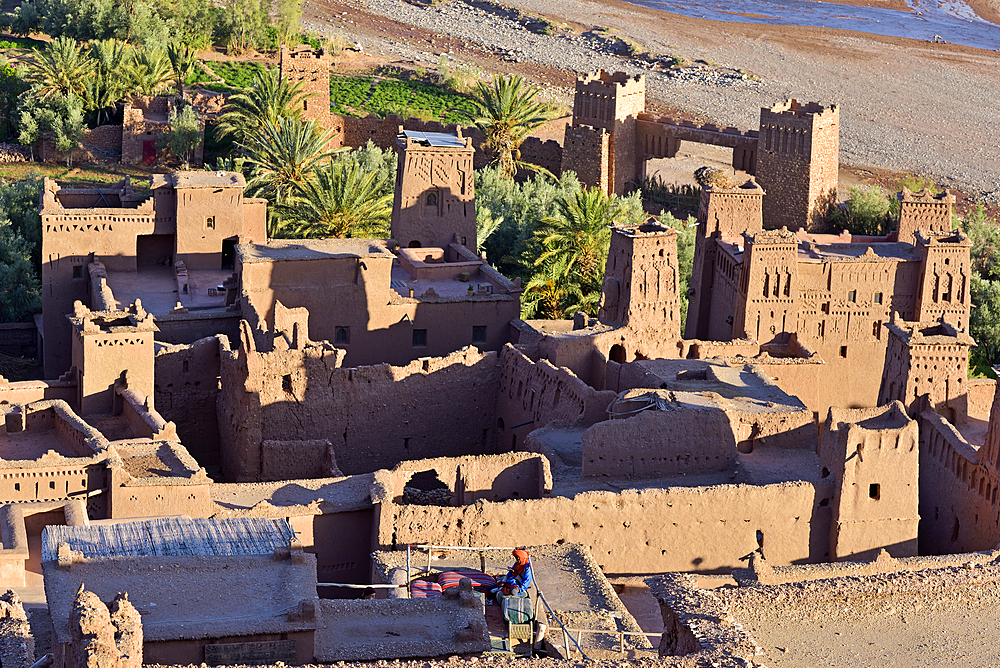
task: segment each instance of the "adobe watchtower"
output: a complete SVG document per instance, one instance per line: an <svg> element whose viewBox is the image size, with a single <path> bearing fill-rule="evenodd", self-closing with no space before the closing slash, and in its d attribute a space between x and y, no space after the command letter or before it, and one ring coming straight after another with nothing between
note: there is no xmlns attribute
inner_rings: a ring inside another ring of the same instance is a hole
<svg viewBox="0 0 1000 668"><path fill-rule="evenodd" d="M562 162L563 170L573 170L580 174L585 185L606 187L608 192L623 194L629 182L634 182L640 172L637 160L636 118L645 110L645 83L643 75L630 76L622 72L611 73L602 70L577 77L572 126L567 126ZM608 136L603 141L604 134L599 131L605 130ZM590 133L584 133L583 128L590 128ZM592 139L581 142L581 137Z"/></svg>
<svg viewBox="0 0 1000 668"><path fill-rule="evenodd" d="M839 129L839 107L835 105L827 107L814 102L803 104L791 99L770 108L761 108L756 165L756 177L768 194L764 202L764 217L769 227L787 227L792 230L803 228L811 231L820 230L830 205L836 201L838 181Z"/></svg>
<svg viewBox="0 0 1000 668"><path fill-rule="evenodd" d="M942 235L920 230L915 235L916 245L922 256L921 278L917 293L915 320L924 322L937 320L945 316L963 330L968 328L971 303L969 280L971 275L970 258L971 241L960 231Z"/></svg>
<svg viewBox="0 0 1000 668"><path fill-rule="evenodd" d="M926 188L919 192L913 192L904 187L897 197L900 203L900 216L898 230L898 241L916 245L916 231L925 231L938 234L951 232L952 227L952 210L956 197L947 191L936 194Z"/></svg>
<svg viewBox="0 0 1000 668"><path fill-rule="evenodd" d="M916 417L922 407L920 402L925 395L928 399L930 409L943 415L956 425L965 424L968 415L967 396L969 348L975 343L965 329L943 320L927 322L904 322L896 312L888 326L889 338L879 397L880 404L896 400L902 401L909 415Z"/></svg>
<svg viewBox="0 0 1000 668"><path fill-rule="evenodd" d="M475 200L473 178L473 161L474 149L471 138L463 137L460 128L456 134L403 131L401 127L396 144L399 158L393 205L391 234L403 247L435 247L447 249L450 243L460 243L475 252L477 248Z"/></svg>
<svg viewBox="0 0 1000 668"><path fill-rule="evenodd" d="M752 338L762 343L786 343L788 335L798 330L798 268L797 257L798 241L795 234L783 228L744 234L745 248L739 293L741 303L737 306L733 328L733 338Z"/></svg>
<svg viewBox="0 0 1000 668"><path fill-rule="evenodd" d="M283 45L280 51L280 79L302 83L305 95L302 101L302 119L307 120L316 120L321 127L326 128L330 126L330 70L331 64L329 55L325 49L314 50L306 45L300 46L292 50Z"/></svg>
<svg viewBox="0 0 1000 668"><path fill-rule="evenodd" d="M723 270L719 280L731 282L737 280L742 261L731 258L724 262L718 262L719 242L727 240L735 244L742 245L742 234L762 231L762 201L765 194L763 189L752 179L738 188L721 188L717 186L707 186L703 188L699 210L696 243L685 337L703 339L728 339L732 332L732 322L719 324L718 318L712 318L713 306L712 296L717 272ZM717 302L714 311L725 310Z"/></svg>
<svg viewBox="0 0 1000 668"><path fill-rule="evenodd" d="M645 330L661 339L680 338L680 309L678 293L679 277L677 259L676 230L652 221L636 226L613 228L603 284L601 305L598 316L603 323L627 326L633 330Z"/></svg>
<svg viewBox="0 0 1000 668"><path fill-rule="evenodd" d="M154 396L154 354L153 347L154 333L157 329L152 315L147 313L138 300L124 311L91 311L79 301L75 303L73 313L66 316L71 321L73 334L72 361L78 372L78 411L81 416L113 413L115 397L115 383L126 378L129 387L148 397Z"/></svg>

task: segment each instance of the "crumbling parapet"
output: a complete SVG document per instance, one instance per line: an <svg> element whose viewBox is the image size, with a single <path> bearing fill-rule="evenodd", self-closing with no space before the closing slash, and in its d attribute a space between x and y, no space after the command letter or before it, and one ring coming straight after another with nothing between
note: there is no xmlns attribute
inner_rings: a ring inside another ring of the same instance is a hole
<svg viewBox="0 0 1000 668"><path fill-rule="evenodd" d="M35 662L35 641L30 628L26 613L17 594L13 590L9 590L0 597L0 662L6 668L27 668Z"/></svg>
<svg viewBox="0 0 1000 668"><path fill-rule="evenodd" d="M126 593L117 595L110 608L95 593L85 590L82 585L70 612L70 642L66 654L66 668L139 668L142 664L142 626L139 613L129 601Z"/></svg>

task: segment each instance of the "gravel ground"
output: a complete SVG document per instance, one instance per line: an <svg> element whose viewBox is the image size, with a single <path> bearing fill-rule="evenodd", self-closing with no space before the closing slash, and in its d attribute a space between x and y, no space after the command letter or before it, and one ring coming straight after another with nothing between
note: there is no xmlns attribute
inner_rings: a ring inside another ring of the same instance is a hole
<svg viewBox="0 0 1000 668"><path fill-rule="evenodd" d="M512 63L526 63L573 72L585 72L601 68L646 74L649 99L701 118L746 129L756 127L760 108L790 97L841 104L841 163L921 173L974 194L1000 191L1000 54L976 49L832 30L722 23L676 16L609 0L598 3L573 0L507 0L511 6L527 14L544 15L577 28L552 35L534 34L503 8L474 0L456 0L425 9L396 0L349 0L364 11L486 49ZM660 70L656 64L616 55L612 40L578 33L596 27L609 28L613 33L634 41L653 54L705 61L705 66L680 72ZM394 39L364 45L390 55L433 66L443 52L431 46ZM334 16L314 0L305 7L308 27L329 33L351 34L350 15ZM760 78L744 77L744 70Z"/></svg>
<svg viewBox="0 0 1000 668"><path fill-rule="evenodd" d="M1000 567L995 563L863 577L851 577L783 585L714 589L735 619L759 642L766 654L760 662L773 668L810 668L821 666L907 668L941 666L992 667L1000 665L1000 648L993 638L1000 601Z"/></svg>

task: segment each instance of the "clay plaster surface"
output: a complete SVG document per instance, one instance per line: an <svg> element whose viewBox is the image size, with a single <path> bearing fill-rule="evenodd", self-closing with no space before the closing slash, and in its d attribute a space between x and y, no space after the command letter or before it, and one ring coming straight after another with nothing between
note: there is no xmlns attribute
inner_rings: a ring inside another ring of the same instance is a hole
<svg viewBox="0 0 1000 668"><path fill-rule="evenodd" d="M315 598L315 559L309 554L305 563L297 564L290 560L276 561L271 555L244 555L236 557L179 557L175 556L95 559L73 564L70 570L60 570L54 561L44 562L46 592L57 638L64 640L69 638L68 620L70 608L81 583L105 600L111 600L119 591L128 591L133 603L142 615L146 640L161 640L287 632L316 626L314 621L287 622L285 614L303 600Z"/></svg>
<svg viewBox="0 0 1000 668"><path fill-rule="evenodd" d="M262 483L222 483L212 485L211 491L218 517L249 515L257 517L284 517L304 511L308 514L319 514L323 512L343 512L371 508L370 492L374 474L361 474L343 478L333 478L298 480Z"/></svg>

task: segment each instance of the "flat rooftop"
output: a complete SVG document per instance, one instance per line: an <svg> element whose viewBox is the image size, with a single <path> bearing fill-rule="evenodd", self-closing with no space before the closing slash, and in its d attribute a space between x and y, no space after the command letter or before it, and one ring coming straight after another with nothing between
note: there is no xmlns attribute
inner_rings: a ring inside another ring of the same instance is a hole
<svg viewBox="0 0 1000 668"><path fill-rule="evenodd" d="M171 186L175 188L244 188L247 184L242 174L236 172L214 171L195 171L177 171L167 174L156 174L151 177L151 189L166 186ZM146 119L150 118L147 111Z"/></svg>
<svg viewBox="0 0 1000 668"><path fill-rule="evenodd" d="M172 478L182 477L187 478L197 473L200 469L195 460L181 447L174 447L168 442L144 439L115 443L114 447L121 457L124 469L135 478L155 479L167 477Z"/></svg>
<svg viewBox="0 0 1000 668"><path fill-rule="evenodd" d="M414 297L419 298L430 288L438 297L447 298L469 298L468 289L471 284L475 296L482 296L478 291L478 285L488 285L493 286L494 294L499 295L506 294L494 286L492 282L486 279L478 268L473 267L470 272L470 280L466 282L458 278L446 279L439 279L415 278L398 263L394 263L391 270L391 286L400 296L408 297L409 289L414 288Z"/></svg>
<svg viewBox="0 0 1000 668"><path fill-rule="evenodd" d="M428 132L405 130L402 132L406 138L412 141L432 147L442 147L461 148L465 147L465 141L456 135L445 133Z"/></svg>
<svg viewBox="0 0 1000 668"><path fill-rule="evenodd" d="M379 257L395 258L382 241L361 239L309 239L305 240L272 240L266 244L237 244L236 250L241 262L245 264L264 262L311 260L354 257L358 258Z"/></svg>
<svg viewBox="0 0 1000 668"><path fill-rule="evenodd" d="M265 515L281 518L306 510L316 514L368 509L372 507L371 490L375 475L369 473L340 478L310 479L260 483L216 483L211 486L211 492L217 516L244 516L252 512L257 517Z"/></svg>
<svg viewBox="0 0 1000 668"><path fill-rule="evenodd" d="M175 275L172 268L164 267L133 272L107 271L107 283L119 304L126 305L140 299L145 310L155 316L170 313L179 301L186 308L202 309L225 308L226 294L210 295L208 290L215 289L231 276L233 272L224 270L188 270L189 294L179 295Z"/></svg>
<svg viewBox="0 0 1000 668"><path fill-rule="evenodd" d="M739 407L744 410L772 411L793 409L798 410L805 408L801 401L771 382L752 364L730 365L726 363L709 360L659 359L655 360L641 360L635 362L650 374L651 381L644 386L684 394L684 401L699 403L706 402L687 394L712 392L730 400L744 400Z"/></svg>

